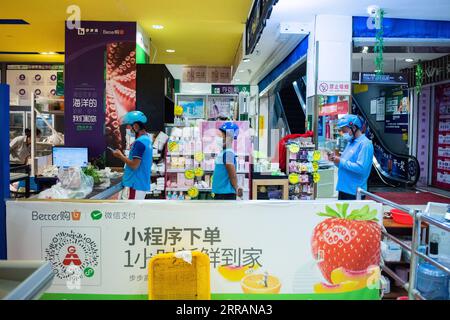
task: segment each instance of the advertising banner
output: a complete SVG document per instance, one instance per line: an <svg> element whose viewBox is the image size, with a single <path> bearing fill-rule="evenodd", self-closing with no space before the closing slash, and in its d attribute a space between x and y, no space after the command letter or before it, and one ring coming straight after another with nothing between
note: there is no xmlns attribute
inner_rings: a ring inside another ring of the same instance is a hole
<svg viewBox="0 0 450 320"><path fill-rule="evenodd" d="M79 29L66 29L65 38L65 99L66 103L65 114L65 145L88 147L90 158L102 155L108 145L114 148L122 148L122 142L120 130L120 119L127 112L135 109L136 95L136 23L132 22L112 22L82 21Z"/></svg>
<svg viewBox="0 0 450 320"><path fill-rule="evenodd" d="M213 207L209 201L118 201L113 203L89 202L54 202L8 201L7 207L8 260L39 259L50 261L54 269L55 279L43 299L148 299L149 259L160 253L194 250L208 254L210 262L212 299L379 299L379 275L382 205L371 201L333 202L244 201L236 202L215 202Z"/></svg>
<svg viewBox="0 0 450 320"><path fill-rule="evenodd" d="M407 96L400 94L401 95L396 95L386 98L385 124L385 133L407 134L408 130L409 112L409 100Z"/></svg>
<svg viewBox="0 0 450 320"><path fill-rule="evenodd" d="M326 104L320 107L319 117L320 116L334 116L339 115L348 114L349 110L349 101L341 101L334 103L330 104Z"/></svg>
<svg viewBox="0 0 450 320"><path fill-rule="evenodd" d="M6 75L7 77L7 82L10 86L10 105L17 106L30 106L32 94L33 92L37 97L48 98L57 98L57 74L63 71L63 65L39 65L39 70L37 66L14 65L9 65Z"/></svg>
<svg viewBox="0 0 450 320"><path fill-rule="evenodd" d="M435 120L433 162L433 185L446 190L450 190L450 84L440 85L435 87Z"/></svg>

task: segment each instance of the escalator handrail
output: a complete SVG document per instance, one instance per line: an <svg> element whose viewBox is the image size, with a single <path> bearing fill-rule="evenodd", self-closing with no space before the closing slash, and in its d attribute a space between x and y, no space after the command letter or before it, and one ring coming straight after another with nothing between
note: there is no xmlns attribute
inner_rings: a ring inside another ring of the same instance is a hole
<svg viewBox="0 0 450 320"><path fill-rule="evenodd" d="M416 165L416 168L420 169L420 165L416 157L411 155L399 154L391 151L383 142L380 138L376 130L371 130L372 134L377 138L378 142L382 147L382 148L386 150L393 155L397 157L401 157L410 159L414 161ZM376 169L385 176L389 179L409 184L415 185L419 179L420 173L419 169L417 173L414 180L405 180L393 177L391 177L388 173L383 170L374 156L374 158L376 161L374 164ZM370 127L370 120L365 111L361 107L353 95L352 96L352 101L357 107L359 111L364 117L366 122Z"/></svg>
<svg viewBox="0 0 450 320"><path fill-rule="evenodd" d="M286 127L287 134L291 134L291 130L285 113L283 104L279 92L277 92L275 96L275 104L277 104L278 103L280 108L281 114L282 117Z"/></svg>

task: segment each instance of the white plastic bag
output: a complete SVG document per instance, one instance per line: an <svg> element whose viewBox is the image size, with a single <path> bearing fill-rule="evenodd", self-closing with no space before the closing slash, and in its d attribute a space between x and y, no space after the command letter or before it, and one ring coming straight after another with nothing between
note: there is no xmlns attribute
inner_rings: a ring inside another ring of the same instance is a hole
<svg viewBox="0 0 450 320"><path fill-rule="evenodd" d="M92 192L94 184L93 178L84 174L81 168L77 167L72 167L68 169L60 169L58 175L59 182L51 188L43 191L39 194L38 198L43 199L84 199Z"/></svg>

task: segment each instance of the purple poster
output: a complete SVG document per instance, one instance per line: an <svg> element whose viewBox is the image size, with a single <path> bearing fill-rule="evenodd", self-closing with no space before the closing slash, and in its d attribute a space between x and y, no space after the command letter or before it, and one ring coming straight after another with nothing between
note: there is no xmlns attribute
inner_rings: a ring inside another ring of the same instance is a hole
<svg viewBox="0 0 450 320"><path fill-rule="evenodd" d="M114 148L122 148L122 140L120 132L120 119L127 112L135 109L136 49L136 22L112 22L82 21L79 29L69 30L66 26L65 38L65 145L71 146L89 147L89 159L95 158L102 154L108 145Z"/></svg>

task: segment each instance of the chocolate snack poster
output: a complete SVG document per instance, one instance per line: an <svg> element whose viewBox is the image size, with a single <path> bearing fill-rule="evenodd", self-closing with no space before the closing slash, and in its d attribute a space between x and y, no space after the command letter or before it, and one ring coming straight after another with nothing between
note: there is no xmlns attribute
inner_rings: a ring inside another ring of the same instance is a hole
<svg viewBox="0 0 450 320"><path fill-rule="evenodd" d="M135 109L136 49L136 38L137 26L135 22L113 22L81 21L80 28L70 29L66 27L65 36L65 146L82 147L89 147L89 159L95 158L103 154L107 145L116 148L122 148L122 140L120 132L120 119L127 112Z"/></svg>

